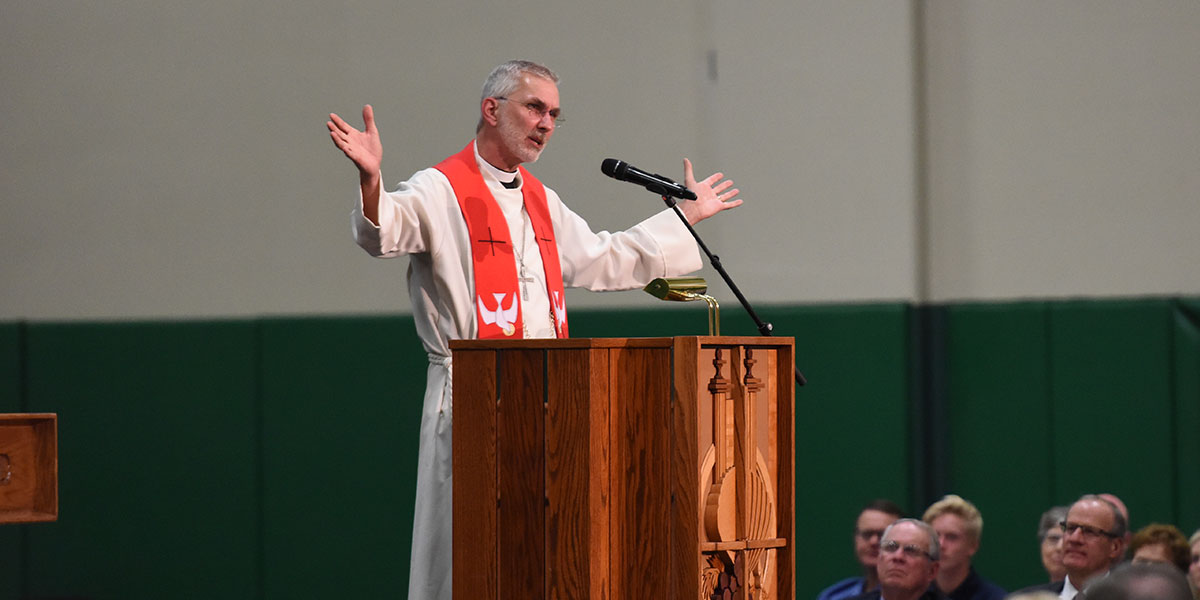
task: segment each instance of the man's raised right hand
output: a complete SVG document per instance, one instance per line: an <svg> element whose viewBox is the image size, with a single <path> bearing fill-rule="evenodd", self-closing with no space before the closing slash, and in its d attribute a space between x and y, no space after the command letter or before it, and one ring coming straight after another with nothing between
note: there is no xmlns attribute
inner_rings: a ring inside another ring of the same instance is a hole
<svg viewBox="0 0 1200 600"><path fill-rule="evenodd" d="M327 126L334 144L349 158L353 161L359 171L363 202L363 216L378 227L378 199L380 194L381 176L382 146L379 133L374 120L373 111L371 105L365 105L363 109L364 131L360 131L352 127L337 115L331 113Z"/></svg>
<svg viewBox="0 0 1200 600"><path fill-rule="evenodd" d="M337 115L332 113L327 124L333 142L357 167L364 182L379 176L382 158L382 147L378 130L375 123L372 106L366 105L363 109L364 131L357 130Z"/></svg>

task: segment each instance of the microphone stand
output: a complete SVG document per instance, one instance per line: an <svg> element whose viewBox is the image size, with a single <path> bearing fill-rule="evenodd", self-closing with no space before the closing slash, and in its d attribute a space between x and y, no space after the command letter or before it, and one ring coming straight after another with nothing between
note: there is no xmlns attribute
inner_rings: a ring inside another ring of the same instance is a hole
<svg viewBox="0 0 1200 600"><path fill-rule="evenodd" d="M661 199L677 214L699 246L709 259L710 263L719 274L732 291L756 325L760 334L765 337L772 336L773 325L760 319L749 303L723 267L718 256L711 252L682 212L673 197L663 194ZM797 366L793 365L795 380L799 386L804 386L807 381Z"/></svg>

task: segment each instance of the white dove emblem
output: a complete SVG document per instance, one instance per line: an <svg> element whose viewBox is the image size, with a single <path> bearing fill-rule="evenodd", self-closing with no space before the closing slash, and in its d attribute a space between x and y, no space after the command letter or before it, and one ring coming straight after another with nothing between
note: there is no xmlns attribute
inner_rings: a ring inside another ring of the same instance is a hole
<svg viewBox="0 0 1200 600"><path fill-rule="evenodd" d="M504 293L493 293L497 306L495 311L489 310L484 303L481 297L477 297L478 308L482 319L485 324L491 324L495 323L503 331L506 336L512 336L515 330L514 323L518 313L516 293L515 292L508 308L502 308L503 299L508 295Z"/></svg>
<svg viewBox="0 0 1200 600"><path fill-rule="evenodd" d="M552 292L553 298L552 307L553 305L555 319L557 323L557 329L561 332L566 320L565 302L565 298L560 297L560 293L557 291Z"/></svg>

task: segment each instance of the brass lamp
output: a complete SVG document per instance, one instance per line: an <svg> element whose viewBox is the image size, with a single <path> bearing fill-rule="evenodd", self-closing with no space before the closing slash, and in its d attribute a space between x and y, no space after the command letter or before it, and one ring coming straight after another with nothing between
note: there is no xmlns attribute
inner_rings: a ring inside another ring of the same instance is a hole
<svg viewBox="0 0 1200 600"><path fill-rule="evenodd" d="M709 335L716 336L720 335L719 304L715 298L707 294L707 285L705 279L698 277L679 277L675 278L657 278L644 287L644 291L660 299L668 301L704 301L708 304L709 330Z"/></svg>

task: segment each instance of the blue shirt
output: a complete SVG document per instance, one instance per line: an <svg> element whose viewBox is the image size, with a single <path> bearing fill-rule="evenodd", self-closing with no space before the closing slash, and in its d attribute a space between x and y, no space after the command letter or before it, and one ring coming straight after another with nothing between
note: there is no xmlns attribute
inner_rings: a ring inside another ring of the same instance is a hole
<svg viewBox="0 0 1200 600"><path fill-rule="evenodd" d="M859 576L845 579L837 582L821 591L817 597L817 600L845 600L860 595L866 591L862 589L864 582L864 577Z"/></svg>

